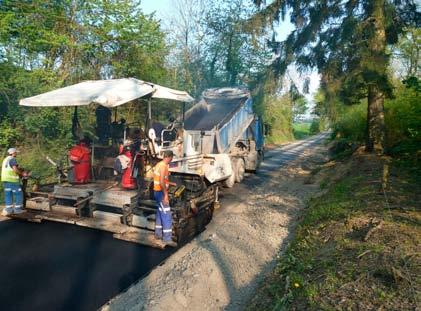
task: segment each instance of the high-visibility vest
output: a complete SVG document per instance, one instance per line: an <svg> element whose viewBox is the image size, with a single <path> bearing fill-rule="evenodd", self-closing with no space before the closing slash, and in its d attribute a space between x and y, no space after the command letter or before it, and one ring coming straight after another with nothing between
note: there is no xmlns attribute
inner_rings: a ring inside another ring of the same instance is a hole
<svg viewBox="0 0 421 311"><path fill-rule="evenodd" d="M4 159L2 164L1 181L4 182L19 183L19 176L13 169L9 164L10 160L14 157L13 156L9 156Z"/></svg>
<svg viewBox="0 0 421 311"><path fill-rule="evenodd" d="M162 171L166 172L166 175L164 177L164 181L168 190L169 186L168 166L162 161L161 161L154 167L154 191L162 191L162 188L160 182L160 174L162 170L163 166L164 168L164 170Z"/></svg>

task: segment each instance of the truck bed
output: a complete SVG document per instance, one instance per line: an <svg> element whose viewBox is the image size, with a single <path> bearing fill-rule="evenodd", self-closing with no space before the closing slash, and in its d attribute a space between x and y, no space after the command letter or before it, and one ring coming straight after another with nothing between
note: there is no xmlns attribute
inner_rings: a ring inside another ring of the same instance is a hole
<svg viewBox="0 0 421 311"><path fill-rule="evenodd" d="M204 92L202 100L186 112L184 126L187 131L204 131L208 133L201 138L202 142L201 150L207 152L215 153L214 149L219 153L225 153L230 151L240 139L247 139L247 130L254 118L251 96L248 90L240 88L218 88L214 89L210 89Z"/></svg>
<svg viewBox="0 0 421 311"><path fill-rule="evenodd" d="M186 130L199 130L208 131L220 128L232 118L235 113L239 110L246 101L249 95L241 93L237 96L232 96L221 94L216 94L212 96L208 93L209 97L204 97L201 101L186 112L184 124Z"/></svg>

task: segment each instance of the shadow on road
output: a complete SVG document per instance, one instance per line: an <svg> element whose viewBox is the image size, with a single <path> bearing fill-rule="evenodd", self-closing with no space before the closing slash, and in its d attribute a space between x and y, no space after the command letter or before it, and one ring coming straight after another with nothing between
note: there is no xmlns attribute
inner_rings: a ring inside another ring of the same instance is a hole
<svg viewBox="0 0 421 311"><path fill-rule="evenodd" d="M326 137L326 133L309 139L272 150L267 154L264 163L257 174L249 176L243 180L242 184L237 184L234 188L223 191L222 197L228 200L240 203L248 204L248 198L244 196L244 190L249 191L258 190L261 186L270 188L272 183L276 183L279 181L273 179L275 175L283 166L287 166L288 162L296 160L302 156L305 149L313 148L321 143ZM239 286L235 281L234 273L230 267L235 259L227 258L225 251L213 243L210 243L205 240L198 243L199 245L208 251L219 268L224 278L225 287L231 300L224 310L238 310L244 308L243 293L248 292L245 296L251 297L259 281L262 280L263 276L273 268L275 262L275 258L263 267L262 271L254 280L243 286ZM259 255L252 252L251 248L245 243L240 240L233 241L233 237L224 235L218 231L218 237L234 247L239 249L240 253L250 254L251 258L258 258ZM290 220L285 227L289 234L280 241L279 249L284 250L292 236L296 222ZM286 206L277 206L273 208L277 211L275 212L284 214L286 218L291 219L295 216L297 212L296 208L289 208ZM301 200L296 195L288 193L276 194L282 195L285 200L292 202ZM256 222L260 221L257 217ZM253 236L247 238L253 239ZM268 245L264 247L273 247Z"/></svg>

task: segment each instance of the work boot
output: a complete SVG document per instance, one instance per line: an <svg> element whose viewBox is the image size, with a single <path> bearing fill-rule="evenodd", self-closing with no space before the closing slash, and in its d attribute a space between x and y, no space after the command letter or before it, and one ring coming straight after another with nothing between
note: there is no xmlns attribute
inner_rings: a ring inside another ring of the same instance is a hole
<svg viewBox="0 0 421 311"><path fill-rule="evenodd" d="M11 208L4 208L2 211L1 215L4 216L9 216L13 214L13 209Z"/></svg>
<svg viewBox="0 0 421 311"><path fill-rule="evenodd" d="M19 208L14 208L13 213L14 214L20 214L25 212L22 208L18 207Z"/></svg>
<svg viewBox="0 0 421 311"><path fill-rule="evenodd" d="M163 242L165 245L166 246L177 247L177 243L171 240L163 240Z"/></svg>

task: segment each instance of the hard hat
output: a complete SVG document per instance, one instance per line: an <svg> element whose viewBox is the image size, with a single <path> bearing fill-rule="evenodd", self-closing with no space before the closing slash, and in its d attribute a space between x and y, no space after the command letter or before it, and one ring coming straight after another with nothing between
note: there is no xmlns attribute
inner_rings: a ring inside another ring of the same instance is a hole
<svg viewBox="0 0 421 311"><path fill-rule="evenodd" d="M9 155L11 155L18 152L16 148L9 148L7 151Z"/></svg>

